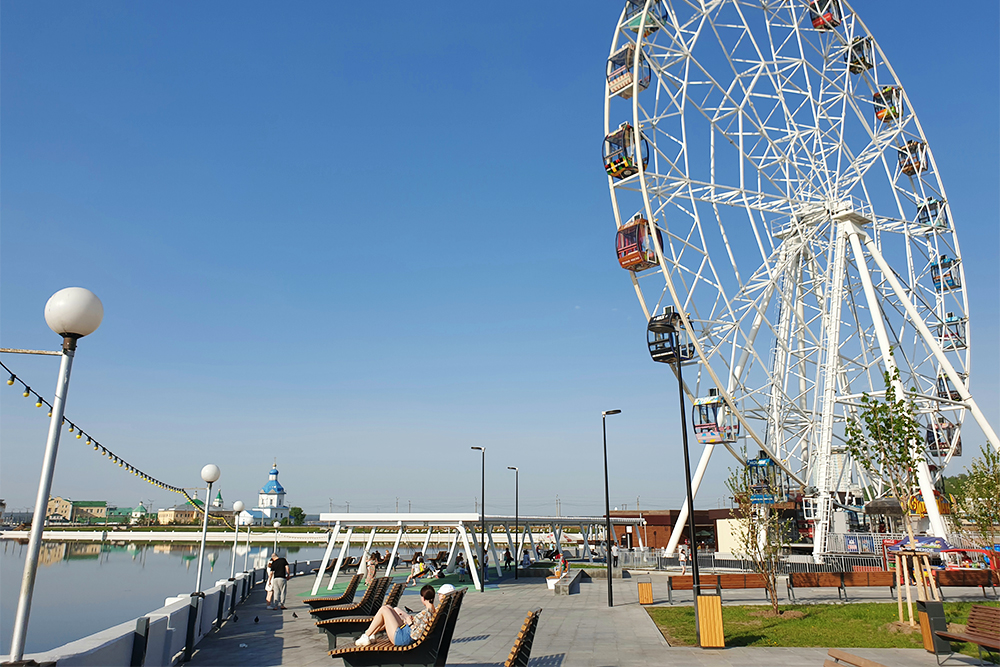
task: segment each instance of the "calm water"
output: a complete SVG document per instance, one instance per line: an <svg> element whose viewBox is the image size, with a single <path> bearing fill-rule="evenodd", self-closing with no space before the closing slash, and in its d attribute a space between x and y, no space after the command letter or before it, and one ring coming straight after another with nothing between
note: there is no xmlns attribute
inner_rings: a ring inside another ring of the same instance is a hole
<svg viewBox="0 0 1000 667"><path fill-rule="evenodd" d="M197 545L117 545L93 543L44 543L34 593L25 652L45 651L143 615L162 606L165 598L194 591L197 574ZM14 619L27 546L4 540L0 554L0 656L5 660L9 652ZM211 588L218 579L228 578L231 564L231 548L208 546L202 587ZM282 547L289 562L323 558L323 547ZM262 567L271 547L254 545L250 553L250 566ZM243 571L245 547L241 544L236 559L237 571Z"/></svg>

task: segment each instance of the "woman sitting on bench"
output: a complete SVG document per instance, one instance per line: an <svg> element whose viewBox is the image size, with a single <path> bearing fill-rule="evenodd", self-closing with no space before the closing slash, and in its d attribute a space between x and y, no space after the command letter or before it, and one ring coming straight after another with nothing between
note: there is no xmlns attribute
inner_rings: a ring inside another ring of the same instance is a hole
<svg viewBox="0 0 1000 667"><path fill-rule="evenodd" d="M406 580L406 585L407 587L415 583L416 579L422 577L430 572L426 565L423 561L423 557L417 557L417 562L415 562L409 575Z"/></svg>
<svg viewBox="0 0 1000 667"><path fill-rule="evenodd" d="M375 615L370 625L354 644L360 646L370 645L375 634L382 630L386 632L394 646L406 646L420 639L427 627L434 613L435 589L430 585L424 585L420 591L420 597L424 610L412 616L404 611L384 604Z"/></svg>

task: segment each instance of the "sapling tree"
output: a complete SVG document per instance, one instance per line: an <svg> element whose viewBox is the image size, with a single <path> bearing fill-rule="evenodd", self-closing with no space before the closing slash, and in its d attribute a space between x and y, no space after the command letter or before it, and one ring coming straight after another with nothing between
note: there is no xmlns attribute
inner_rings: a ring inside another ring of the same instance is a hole
<svg viewBox="0 0 1000 667"><path fill-rule="evenodd" d="M750 562L754 571L762 577L775 615L778 615L777 577L780 565L782 544L787 536L788 529L774 505L774 497L769 494L758 494L765 502L755 504L751 501L754 495L751 467L744 465L731 470L726 484L732 494L736 505L734 512L736 527L733 537L737 547Z"/></svg>
<svg viewBox="0 0 1000 667"><path fill-rule="evenodd" d="M958 503L965 517L978 529L980 547L992 551L1000 539L1000 454L988 444L981 449L981 455L971 462L965 482L957 496Z"/></svg>
<svg viewBox="0 0 1000 667"><path fill-rule="evenodd" d="M904 525L912 544L914 533L909 510L918 493L918 473L917 464L925 455L926 445L922 437L921 426L916 419L916 407L902 395L898 369L892 364L892 370L884 372L885 393L884 400L864 393L856 420L848 420L846 427L847 450L857 465L866 471L872 482L881 481L883 489L888 488L893 496L902 502ZM936 502L932 497L924 502Z"/></svg>

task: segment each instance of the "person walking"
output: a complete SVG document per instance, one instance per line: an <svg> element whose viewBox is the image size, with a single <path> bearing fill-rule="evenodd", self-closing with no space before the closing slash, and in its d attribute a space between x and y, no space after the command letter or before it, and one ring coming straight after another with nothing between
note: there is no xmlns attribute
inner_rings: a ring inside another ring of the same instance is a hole
<svg viewBox="0 0 1000 667"><path fill-rule="evenodd" d="M509 548L508 546L505 550L503 557L504 564L503 566L504 570L510 570L514 560Z"/></svg>
<svg viewBox="0 0 1000 667"><path fill-rule="evenodd" d="M270 609L286 609L285 604L287 589L287 580L289 573L289 566L287 560L275 553L274 556L268 566L272 576L272 606L267 607Z"/></svg>
<svg viewBox="0 0 1000 667"><path fill-rule="evenodd" d="M681 575L686 575L687 554L685 546L681 545L678 549L678 555L680 563L681 569Z"/></svg>
<svg viewBox="0 0 1000 667"><path fill-rule="evenodd" d="M612 567L617 569L619 560L619 548L617 542L613 542L611 550L612 556Z"/></svg>

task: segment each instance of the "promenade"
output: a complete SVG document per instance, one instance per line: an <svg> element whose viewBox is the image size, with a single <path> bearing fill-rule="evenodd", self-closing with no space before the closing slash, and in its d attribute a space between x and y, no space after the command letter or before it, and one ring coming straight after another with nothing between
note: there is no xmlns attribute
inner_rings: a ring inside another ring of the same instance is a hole
<svg viewBox="0 0 1000 667"><path fill-rule="evenodd" d="M514 580L509 576L480 593L471 590L466 595L449 654L448 665L477 665L494 667L503 663L528 610L543 608L532 652L531 667L583 667L669 665L680 667L815 667L823 664L826 648L768 648L744 647L710 650L687 647L670 647L638 601L637 587L634 578L614 581L615 608L608 609L606 580L584 582L575 596L555 596L545 585L539 578ZM302 577L290 580L286 612L265 610L263 586L256 589L246 603L238 607L238 620L230 619L215 633L206 637L199 645L190 664L194 667L240 665L341 665L327 655L327 640L315 628L301 597L312 587L312 577ZM878 661L888 667L936 667L934 656L920 649L849 649L851 653ZM884 589L852 589L852 602L891 602ZM759 591L726 591L726 604L763 604ZM653 574L655 604L666 604L666 574ZM949 600L983 600L979 589L960 589L949 595ZM830 602L827 591L817 590L815 598L801 590L798 603ZM977 664L971 657L958 655L949 658L948 666ZM401 603L415 608L418 586L407 590ZM691 604L689 594L678 603ZM345 637L340 645L349 645Z"/></svg>

